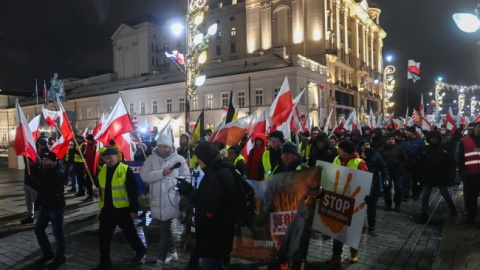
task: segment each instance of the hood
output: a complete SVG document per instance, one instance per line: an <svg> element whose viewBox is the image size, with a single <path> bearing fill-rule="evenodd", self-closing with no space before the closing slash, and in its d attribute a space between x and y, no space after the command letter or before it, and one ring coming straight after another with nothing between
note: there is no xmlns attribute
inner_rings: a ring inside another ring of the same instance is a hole
<svg viewBox="0 0 480 270"><path fill-rule="evenodd" d="M263 141L263 145L265 148L266 144L266 135L263 133L257 133L254 137L254 142L256 139L260 139Z"/></svg>

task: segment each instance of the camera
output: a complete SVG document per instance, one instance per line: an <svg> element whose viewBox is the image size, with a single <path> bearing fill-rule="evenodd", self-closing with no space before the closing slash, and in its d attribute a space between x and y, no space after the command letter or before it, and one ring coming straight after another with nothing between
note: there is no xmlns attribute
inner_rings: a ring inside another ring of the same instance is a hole
<svg viewBox="0 0 480 270"><path fill-rule="evenodd" d="M174 190L179 192L181 194L180 190L182 185L187 182L185 177L176 177L177 183L178 184L174 185Z"/></svg>

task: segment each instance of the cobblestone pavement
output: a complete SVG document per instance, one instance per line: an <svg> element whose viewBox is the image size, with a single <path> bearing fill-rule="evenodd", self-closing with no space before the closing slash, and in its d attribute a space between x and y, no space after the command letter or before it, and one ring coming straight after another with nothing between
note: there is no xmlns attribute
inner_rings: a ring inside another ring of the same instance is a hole
<svg viewBox="0 0 480 270"><path fill-rule="evenodd" d="M430 203L430 218L427 224L419 224L415 222L420 210L420 201L410 200L402 205L402 212L384 211L383 199L379 199L376 229L374 233L363 232L360 246L358 263L352 264L348 263L349 253L348 247L344 247L341 269L480 269L480 239L478 217L476 223L466 224L463 212L463 204L462 185L451 188L459 213L459 217L451 217L446 205L437 189L432 192ZM2 168L0 163L0 269L38 269L34 263L41 255L33 230L33 225L20 225L18 221L26 216L23 193L23 171ZM97 215L99 211L95 202L83 203L82 199L67 193L67 208L65 220L65 230L67 245L67 262L59 269L89 269L97 265L98 257L98 240L97 236L98 226ZM134 255L120 230L116 231L113 239L112 254L113 269L154 269L158 253L159 235L156 223L149 218L137 221L138 232L146 242L148 250L147 256L148 262L144 265L135 265L128 261ZM313 232L310 243L305 269L329 269L323 262L331 255L332 241L323 239L319 233ZM182 269L188 264L188 247L184 248L181 241L182 225L176 219L173 224L179 259L167 265L164 269ZM230 269L267 269L267 267L243 260L233 259ZM52 243L55 243L49 228L48 233Z"/></svg>

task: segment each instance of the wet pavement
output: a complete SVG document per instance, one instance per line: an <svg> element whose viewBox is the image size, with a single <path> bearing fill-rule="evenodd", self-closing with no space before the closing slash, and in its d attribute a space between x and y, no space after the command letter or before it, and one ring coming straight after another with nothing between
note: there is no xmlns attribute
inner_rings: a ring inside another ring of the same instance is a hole
<svg viewBox="0 0 480 270"><path fill-rule="evenodd" d="M379 199L376 228L375 232L367 232L366 225L361 240L358 263L352 264L348 263L349 253L348 247L344 247L341 269L480 269L480 216L474 224L467 224L463 212L463 200L462 185L452 187L453 197L459 213L458 217L451 217L446 204L437 189L433 189L430 201L430 218L427 224L419 224L415 222L420 210L420 201L410 200L402 205L402 212L384 211L383 199ZM35 262L41 255L33 230L33 225L20 225L19 220L25 217L25 205L23 191L23 171L4 168L5 161L0 160L0 269L43 269L36 266ZM99 211L96 202L82 203L83 197L79 198L70 193L66 193L67 203L64 228L67 242L67 262L59 269L90 269L98 264L98 224L97 215ZM158 255L159 235L156 223L149 218L136 220L137 230L147 244L147 264L137 265L129 262L134 253L125 240L121 231L117 229L112 240L112 257L113 269L156 269L155 264ZM332 240L324 240L319 233L313 232L310 243L305 269L329 269L323 262L331 256ZM188 249L181 240L183 227L178 220L174 220L173 227L179 259L166 265L164 269L181 269L186 267L189 258ZM233 259L230 269L267 269L267 267L243 260ZM49 227L47 231L52 244L54 240Z"/></svg>

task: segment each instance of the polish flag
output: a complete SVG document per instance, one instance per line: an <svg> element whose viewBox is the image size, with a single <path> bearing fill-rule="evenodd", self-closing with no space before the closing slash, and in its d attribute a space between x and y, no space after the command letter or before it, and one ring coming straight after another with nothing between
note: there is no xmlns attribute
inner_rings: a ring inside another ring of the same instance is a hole
<svg viewBox="0 0 480 270"><path fill-rule="evenodd" d="M451 131L452 135L456 130L457 128L455 120L451 106L449 106L449 109L447 114L446 115L446 128Z"/></svg>
<svg viewBox="0 0 480 270"><path fill-rule="evenodd" d="M36 141L38 137L39 133L39 127L40 119L41 115L39 114L33 118L29 123L30 130L31 130L34 141Z"/></svg>
<svg viewBox="0 0 480 270"><path fill-rule="evenodd" d="M350 114L349 116L343 125L343 128L348 131L351 131L357 128L354 127L355 117L356 119L356 113L355 108Z"/></svg>
<svg viewBox="0 0 480 270"><path fill-rule="evenodd" d="M271 117L273 121L273 127L279 126L286 122L290 115L291 111L293 107L293 102L289 85L288 81L288 77L286 77L282 85L278 94L272 104L269 110L269 117Z"/></svg>
<svg viewBox="0 0 480 270"><path fill-rule="evenodd" d="M420 72L420 62L416 62L413 60L408 60L408 67L407 71L411 73L413 73L418 75Z"/></svg>
<svg viewBox="0 0 480 270"><path fill-rule="evenodd" d="M218 132L213 141L213 142L217 142L225 144L227 146L237 145L241 140L244 135L247 131L251 123L252 115L247 115L229 123L225 124Z"/></svg>
<svg viewBox="0 0 480 270"><path fill-rule="evenodd" d="M34 139L31 132L30 127L20 106L17 99L16 101L16 131L14 143L14 147L17 155L24 156L31 159L32 161L37 162L38 160L36 148Z"/></svg>
<svg viewBox="0 0 480 270"><path fill-rule="evenodd" d="M81 133L81 134L85 139L88 134L88 127L84 128L86 129Z"/></svg>
<svg viewBox="0 0 480 270"><path fill-rule="evenodd" d="M333 109L331 109L327 118L324 126L324 130L327 131L332 128L331 119L333 111Z"/></svg>
<svg viewBox="0 0 480 270"><path fill-rule="evenodd" d="M95 137L95 139L107 145L111 139L133 130L133 126L128 113L121 97L120 97L112 111L106 120L102 125L102 127Z"/></svg>
<svg viewBox="0 0 480 270"><path fill-rule="evenodd" d="M61 103L57 103L59 104L60 112L60 116L59 120L60 124L60 130L61 136L52 146L50 150L56 154L58 159L62 159L66 154L69 148L70 144L74 137L74 134L63 106Z"/></svg>
<svg viewBox="0 0 480 270"><path fill-rule="evenodd" d="M96 136L98 133L102 128L103 123L105 122L107 117L105 113L102 113L102 115L97 123L94 128L92 132L93 136Z"/></svg>
<svg viewBox="0 0 480 270"><path fill-rule="evenodd" d="M464 129L468 124L468 121L466 117L465 118L460 110L457 115L457 119L458 123L463 125Z"/></svg>
<svg viewBox="0 0 480 270"><path fill-rule="evenodd" d="M374 115L373 111L371 107L369 113L368 125L371 131L372 130L376 128L375 113Z"/></svg>
<svg viewBox="0 0 480 270"><path fill-rule="evenodd" d="M132 150L130 133L125 133L120 136L118 136L115 138L115 142L120 146L120 150L122 151L125 161L133 161L134 159L134 154Z"/></svg>
<svg viewBox="0 0 480 270"><path fill-rule="evenodd" d="M45 120L48 125L54 127L56 126L56 120L61 116L61 112L59 111L53 111L45 109L42 105L42 112Z"/></svg>
<svg viewBox="0 0 480 270"><path fill-rule="evenodd" d="M428 130L428 131L432 130L432 126L431 125L425 116L424 110L423 97L423 93L421 96L421 100L418 112L419 116L419 127L423 130Z"/></svg>

